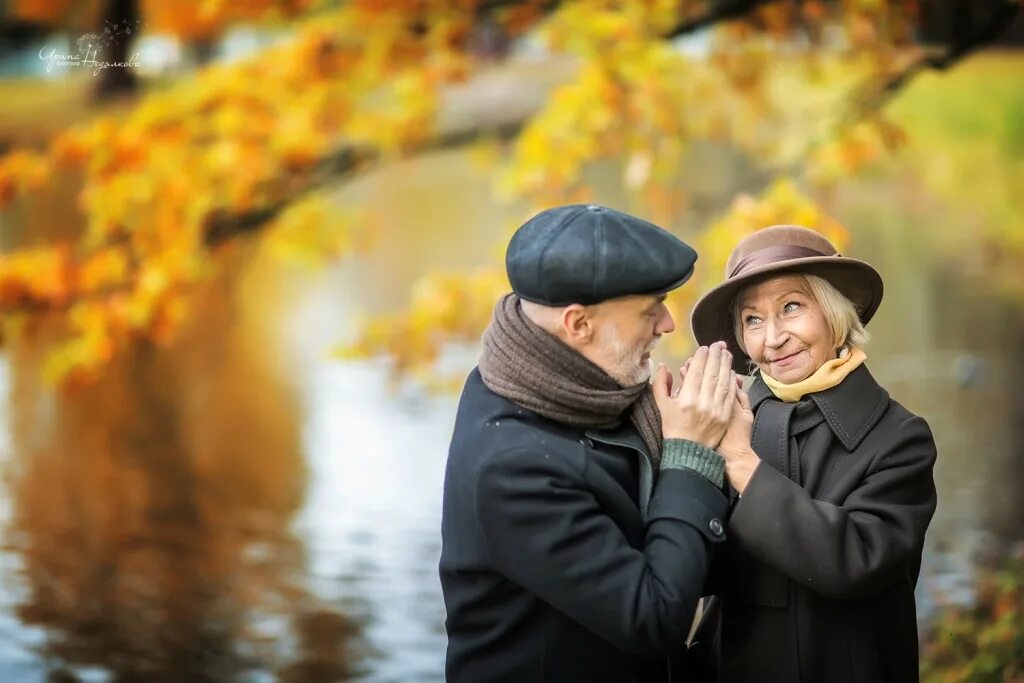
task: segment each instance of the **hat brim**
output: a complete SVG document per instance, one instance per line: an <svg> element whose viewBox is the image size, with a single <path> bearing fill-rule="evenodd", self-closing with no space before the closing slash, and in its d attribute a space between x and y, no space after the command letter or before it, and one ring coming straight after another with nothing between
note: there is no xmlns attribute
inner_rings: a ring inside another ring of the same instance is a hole
<svg viewBox="0 0 1024 683"><path fill-rule="evenodd" d="M739 347L735 338L731 307L734 298L742 289L756 281L772 275L807 274L822 277L854 303L862 323L867 324L877 311L883 297L883 282L879 273L869 264L852 258L832 256L823 256L792 259L779 263L768 264L727 280L704 294L696 303L691 314L691 328L698 345L708 345L719 340L725 340L734 359L733 367L738 373L747 374L750 359Z"/></svg>

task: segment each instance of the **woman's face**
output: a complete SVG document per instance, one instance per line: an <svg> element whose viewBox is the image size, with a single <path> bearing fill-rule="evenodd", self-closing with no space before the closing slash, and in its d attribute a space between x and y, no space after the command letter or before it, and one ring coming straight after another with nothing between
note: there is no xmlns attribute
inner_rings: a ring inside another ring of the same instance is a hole
<svg viewBox="0 0 1024 683"><path fill-rule="evenodd" d="M761 371L779 382L791 384L809 377L825 362L835 357L832 335L821 308L797 276L786 275L773 278L747 288L740 295L739 307L744 346L748 354Z"/></svg>

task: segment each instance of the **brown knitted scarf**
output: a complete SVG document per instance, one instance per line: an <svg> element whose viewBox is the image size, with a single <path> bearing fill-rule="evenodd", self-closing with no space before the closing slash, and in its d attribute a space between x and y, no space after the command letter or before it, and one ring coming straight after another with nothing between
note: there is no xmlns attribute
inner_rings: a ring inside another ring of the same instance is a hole
<svg viewBox="0 0 1024 683"><path fill-rule="evenodd" d="M498 302L491 322L483 336L483 349L479 367L483 381L492 391L522 407L554 421L574 426L601 429L615 429L626 417L636 426L648 449L657 470L661 455L661 420L650 385L646 382L625 388L595 364L527 318L523 312L518 295L508 294Z"/></svg>

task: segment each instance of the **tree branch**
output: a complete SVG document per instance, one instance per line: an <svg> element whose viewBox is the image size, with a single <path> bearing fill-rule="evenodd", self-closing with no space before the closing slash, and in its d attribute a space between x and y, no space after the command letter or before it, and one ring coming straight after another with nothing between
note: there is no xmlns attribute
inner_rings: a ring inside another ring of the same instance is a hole
<svg viewBox="0 0 1024 683"><path fill-rule="evenodd" d="M712 9L703 15L688 19L680 23L664 36L667 39L672 39L710 27L719 22L744 16L760 6L779 1L777 0L726 0L722 2L715 3Z"/></svg>
<svg viewBox="0 0 1024 683"><path fill-rule="evenodd" d="M320 161L310 175L310 179L289 194L256 210L239 214L224 212L214 213L207 221L204 241L210 247L243 233L259 229L268 221L275 217L291 204L314 191L351 176L380 157L380 153L370 148L361 148L353 146L341 149ZM477 140L490 138L504 140L513 139L519 132L523 122L518 121L507 124L470 130L457 130L436 137L414 151L418 154L460 147Z"/></svg>
<svg viewBox="0 0 1024 683"><path fill-rule="evenodd" d="M981 21L971 22L967 12L969 0L960 0L957 9L958 19L957 32L952 41L940 54L923 55L880 84L870 82L861 90L865 93L854 99L854 106L848 118L862 118L866 113L880 110L918 75L927 70L945 71L979 48L995 40L1011 23L1024 6L1015 0L996 0L994 9Z"/></svg>

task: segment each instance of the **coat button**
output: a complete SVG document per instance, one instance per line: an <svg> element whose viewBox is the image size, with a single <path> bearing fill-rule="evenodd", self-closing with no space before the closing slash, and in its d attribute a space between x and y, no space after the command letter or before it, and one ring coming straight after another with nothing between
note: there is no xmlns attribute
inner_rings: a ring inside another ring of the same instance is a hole
<svg viewBox="0 0 1024 683"><path fill-rule="evenodd" d="M724 533L724 529L722 523L719 519L715 518L709 522L709 527L712 534L717 537L722 535Z"/></svg>

